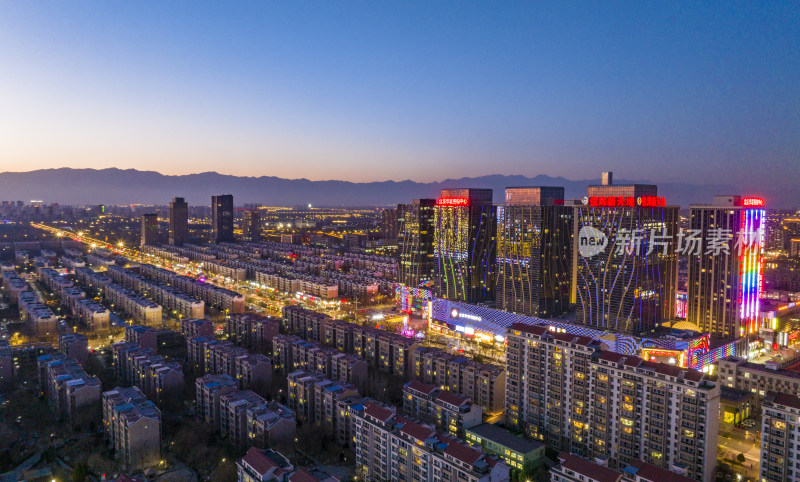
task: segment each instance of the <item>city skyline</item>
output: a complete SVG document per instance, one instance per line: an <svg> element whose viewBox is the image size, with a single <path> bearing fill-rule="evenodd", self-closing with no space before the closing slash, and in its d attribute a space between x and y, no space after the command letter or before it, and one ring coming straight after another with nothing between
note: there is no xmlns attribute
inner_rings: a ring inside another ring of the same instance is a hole
<svg viewBox="0 0 800 482"><path fill-rule="evenodd" d="M364 5L348 10L318 3L299 9L280 6L161 6L156 12L136 6L68 7L56 4L11 4L0 34L0 59L15 75L2 78L0 99L9 113L0 125L7 136L0 160L0 171L57 167L133 167L179 173L216 170L226 174L362 181L414 179L420 181L490 174L551 175L577 179L602 167L661 182L676 182L689 174L699 182L715 182L721 175L734 184L747 181L791 189L791 180L781 174L795 166L800 154L798 100L793 88L800 76L796 11L790 2L767 5L666 5L621 11L613 6L507 6L406 4L399 6Z"/></svg>
<svg viewBox="0 0 800 482"><path fill-rule="evenodd" d="M800 309L800 10L798 1L748 2L329 2L111 2L6 2L0 24L0 226L0 434L0 480L286 482L587 482L800 482Z"/></svg>

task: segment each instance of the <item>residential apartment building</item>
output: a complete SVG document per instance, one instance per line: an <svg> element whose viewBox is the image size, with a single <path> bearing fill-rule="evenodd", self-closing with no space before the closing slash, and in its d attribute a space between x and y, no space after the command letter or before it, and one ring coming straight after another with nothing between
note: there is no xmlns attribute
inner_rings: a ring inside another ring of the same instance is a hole
<svg viewBox="0 0 800 482"><path fill-rule="evenodd" d="M776 481L797 480L800 476L800 446L798 442L800 438L800 398L796 394L768 391L763 400L763 414L761 430L761 450L760 481Z"/></svg>
<svg viewBox="0 0 800 482"><path fill-rule="evenodd" d="M251 447L242 459L237 462L237 473L239 482L281 482L285 480L294 468L288 460L281 454L270 449L266 450L262 450L255 447Z"/></svg>
<svg viewBox="0 0 800 482"><path fill-rule="evenodd" d="M357 473L367 481L402 480L415 480L432 482L447 481L484 482L509 480L509 470L505 462L473 448L456 439L436 433L432 428L397 415L394 410L369 402L351 407L352 441Z"/></svg>
<svg viewBox="0 0 800 482"><path fill-rule="evenodd" d="M112 307L121 311L127 315L137 323L147 325L160 324L162 321L162 306L143 297L137 295L132 291L117 284L110 284L105 287L103 292L106 300L111 303Z"/></svg>
<svg viewBox="0 0 800 482"><path fill-rule="evenodd" d="M639 460L635 460L621 471L611 469L606 465L594 461L590 461L573 454L562 452L558 458L560 463L550 470L551 482L691 482L693 479L681 475Z"/></svg>
<svg viewBox="0 0 800 482"><path fill-rule="evenodd" d="M545 445L540 442L527 439L513 434L508 430L497 425L489 423L484 423L466 429L466 439L468 443L481 446L485 452L502 457L511 469L519 471L526 470L538 470L545 462Z"/></svg>
<svg viewBox="0 0 800 482"><path fill-rule="evenodd" d="M754 410L758 410L763 399L769 391L773 391L794 394L800 393L800 373L782 368L777 362L768 362L764 364L749 363L746 359L731 356L718 361L717 369L720 383L729 387L753 393Z"/></svg>
<svg viewBox="0 0 800 482"><path fill-rule="evenodd" d="M232 341L238 345L242 346L253 352L266 354L271 352L273 338L279 334L281 320L277 318L267 317L246 313L238 313L229 316L225 324L225 332Z"/></svg>
<svg viewBox="0 0 800 482"><path fill-rule="evenodd" d="M403 412L411 417L425 422L434 423L436 427L454 436L463 438L466 430L482 423L483 410L478 406L473 404L468 398L443 390L436 386L426 384L416 381L412 381L405 384L403 388Z"/></svg>
<svg viewBox="0 0 800 482"><path fill-rule="evenodd" d="M220 411L219 404L219 400L221 396L227 393L238 391L238 382L233 378L226 374L207 374L195 379L196 394L195 414L201 420L212 425L219 430L220 422L218 418Z"/></svg>
<svg viewBox="0 0 800 482"><path fill-rule="evenodd" d="M72 425L76 425L93 417L93 405L100 402L101 388L100 380L95 377L88 375L77 361L60 353L40 356L37 361L39 386L47 401L48 405L52 411Z"/></svg>
<svg viewBox="0 0 800 482"><path fill-rule="evenodd" d="M143 470L149 467L157 467L160 462L161 427L161 413L154 403L146 398L143 392L136 387L118 388L102 393L103 417L103 425L110 446L114 448L115 456L127 470Z"/></svg>
<svg viewBox="0 0 800 482"><path fill-rule="evenodd" d="M429 384L435 385L468 398L475 404L481 407L485 413L494 414L504 411L506 384L506 370L501 366L479 363L463 356L451 354L441 349L428 347L415 347L411 352L411 378Z"/></svg>
<svg viewBox="0 0 800 482"><path fill-rule="evenodd" d="M506 411L509 423L523 430L529 436L553 448L589 458L607 458L612 469L622 469L635 460L641 460L697 480L710 480L716 461L720 395L720 387L700 372L667 364L650 362L606 350L604 345L590 338L551 331L546 327L513 324L507 332L507 373Z"/></svg>
<svg viewBox="0 0 800 482"><path fill-rule="evenodd" d="M187 338L194 337L213 337L215 333L214 323L207 319L186 318L180 320L180 333Z"/></svg>
<svg viewBox="0 0 800 482"><path fill-rule="evenodd" d="M324 320L331 319L328 315L309 310L297 305L287 305L282 308L283 320L284 325L288 333L297 335L306 340L320 342L321 340L322 324Z"/></svg>
<svg viewBox="0 0 800 482"><path fill-rule="evenodd" d="M74 358L79 364L84 365L88 358L88 339L84 334L78 333L71 333L59 336L59 352L70 358Z"/></svg>
<svg viewBox="0 0 800 482"><path fill-rule="evenodd" d="M287 407L274 401L270 401L259 405L250 406L246 407L246 415L247 435L249 443L261 448L279 446L287 446L293 444L295 439L297 422L293 411Z"/></svg>

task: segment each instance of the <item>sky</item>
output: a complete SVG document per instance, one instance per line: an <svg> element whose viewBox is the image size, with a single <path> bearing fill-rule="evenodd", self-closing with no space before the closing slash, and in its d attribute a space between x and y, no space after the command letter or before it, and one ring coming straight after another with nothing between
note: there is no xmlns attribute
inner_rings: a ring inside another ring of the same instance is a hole
<svg viewBox="0 0 800 482"><path fill-rule="evenodd" d="M723 182L745 186L765 183L795 190L800 166L800 9L797 2L535 2L407 1L402 2L286 1L251 2L151 1L73 1L3 2L0 14L0 171L23 171L53 167L132 168L178 174L212 171L235 175L361 181L410 179L422 182L488 174L552 175L575 179L597 178L602 170L613 170L616 177L664 182Z"/></svg>

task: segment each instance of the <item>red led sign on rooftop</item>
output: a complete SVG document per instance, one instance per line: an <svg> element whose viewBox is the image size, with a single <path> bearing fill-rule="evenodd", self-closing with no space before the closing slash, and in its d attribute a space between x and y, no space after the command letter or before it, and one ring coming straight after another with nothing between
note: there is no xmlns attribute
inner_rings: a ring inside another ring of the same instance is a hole
<svg viewBox="0 0 800 482"><path fill-rule="evenodd" d="M658 207L665 206L665 198L653 196L644 196L640 197L626 196L615 197L615 196L606 197L600 196L593 196L588 198L584 198L584 203L592 207L633 207L637 206L646 207Z"/></svg>
<svg viewBox="0 0 800 482"><path fill-rule="evenodd" d="M441 206L467 206L469 201L468 199L464 198L440 198L436 201L436 205Z"/></svg>
<svg viewBox="0 0 800 482"><path fill-rule="evenodd" d="M764 200L760 198L748 197L742 199L742 205L748 207L763 207L764 205Z"/></svg>

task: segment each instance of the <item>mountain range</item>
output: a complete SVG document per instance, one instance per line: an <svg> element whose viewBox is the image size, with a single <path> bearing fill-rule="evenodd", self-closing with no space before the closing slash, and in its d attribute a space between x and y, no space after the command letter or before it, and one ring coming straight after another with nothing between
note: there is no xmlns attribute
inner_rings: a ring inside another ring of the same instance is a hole
<svg viewBox="0 0 800 482"><path fill-rule="evenodd" d="M210 196L218 194L233 194L236 205L252 203L275 206L290 206L311 204L315 206L381 206L407 202L415 198L437 197L441 188L472 187L493 189L495 202L503 202L503 188L510 186L564 186L567 198L581 198L586 194L588 185L601 183L599 179L572 180L544 175L529 177L518 175L491 175L444 180L440 182L390 181L358 183L338 180L314 181L303 179L287 179L269 176L255 177L241 177L210 172L182 175L166 175L156 172L131 169L83 169L62 168L19 172L0 172L0 200L39 200L69 205L94 204L150 204L165 205L174 196L184 197L192 205L210 205ZM667 204L687 207L691 203L710 202L714 194L740 193L765 197L767 207L788 208L800 206L800 192L769 191L742 192L734 186L723 184L661 183L652 181L615 179L613 184L623 184L635 182L657 184L659 195L666 197Z"/></svg>

